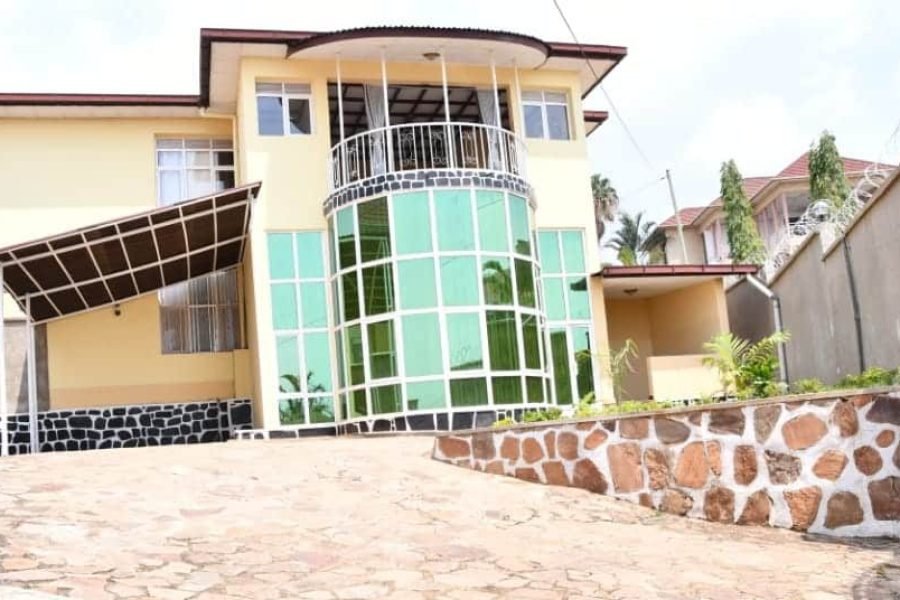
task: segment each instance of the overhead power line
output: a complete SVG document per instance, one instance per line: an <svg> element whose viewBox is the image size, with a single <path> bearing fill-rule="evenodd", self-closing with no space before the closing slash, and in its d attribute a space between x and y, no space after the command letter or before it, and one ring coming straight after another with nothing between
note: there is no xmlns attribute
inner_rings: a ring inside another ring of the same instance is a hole
<svg viewBox="0 0 900 600"><path fill-rule="evenodd" d="M601 82L598 86L604 95L608 103L611 110L622 126L629 140L643 161L645 165L651 172L658 173L659 171L654 165L642 148L621 114L610 95ZM586 54L579 40L558 1L559 0L552 0L554 5L570 34L573 40L578 47L588 67L597 81L600 78Z"/></svg>

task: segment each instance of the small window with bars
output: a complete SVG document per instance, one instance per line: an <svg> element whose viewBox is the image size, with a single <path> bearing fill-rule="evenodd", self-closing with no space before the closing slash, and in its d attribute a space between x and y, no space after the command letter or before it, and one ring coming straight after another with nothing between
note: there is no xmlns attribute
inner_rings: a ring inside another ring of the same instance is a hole
<svg viewBox="0 0 900 600"><path fill-rule="evenodd" d="M258 126L259 135L266 136L307 135L312 133L311 90L309 84L287 83L271 83L257 82L256 91Z"/></svg>

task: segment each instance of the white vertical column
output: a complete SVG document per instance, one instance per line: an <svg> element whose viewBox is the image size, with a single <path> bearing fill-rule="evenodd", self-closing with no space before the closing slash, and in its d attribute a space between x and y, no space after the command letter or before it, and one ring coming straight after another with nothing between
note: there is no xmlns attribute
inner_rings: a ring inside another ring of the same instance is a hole
<svg viewBox="0 0 900 600"><path fill-rule="evenodd" d="M348 181L347 152L346 144L343 144L345 137L345 128L343 108L342 76L340 54L336 55L337 100L340 135L340 151L338 155L340 162L341 186L345 185Z"/></svg>
<svg viewBox="0 0 900 600"><path fill-rule="evenodd" d="M390 130L391 125L390 120L390 112L387 75L385 54L382 48L381 57L381 62L382 84L384 107L385 119L385 137L387 148L387 167L386 172L393 172L393 151L392 136Z"/></svg>
<svg viewBox="0 0 900 600"><path fill-rule="evenodd" d="M493 125L502 129L502 115L500 109L498 85L497 82L496 67L493 52L490 53L490 62L494 102L495 108L496 121ZM507 163L506 157L507 153L506 142L506 138L501 136L497 130L490 134L496 139L500 154L499 158L501 170L507 171L511 170ZM490 168L497 168L497 166L492 164Z"/></svg>
<svg viewBox="0 0 900 600"><path fill-rule="evenodd" d="M455 154L452 131L450 126L451 118L449 104L449 96L447 74L445 57L442 49L440 53L442 84L445 119L445 133L447 141L447 167L452 169L455 158Z"/></svg>
<svg viewBox="0 0 900 600"><path fill-rule="evenodd" d="M36 345L33 319L31 315L31 299L30 296L26 298L26 313L27 364L28 396L29 425L30 443L30 450L32 454L38 454L39 448L37 406L36 361Z"/></svg>
<svg viewBox="0 0 900 600"><path fill-rule="evenodd" d="M491 52L490 61L494 101L495 107L495 111L498 127L502 124L501 112L500 111L499 96L497 80L495 60Z"/></svg>
<svg viewBox="0 0 900 600"><path fill-rule="evenodd" d="M6 370L5 355L5 327L3 286L3 266L0 264L0 456L7 456L9 452L8 429L8 407Z"/></svg>

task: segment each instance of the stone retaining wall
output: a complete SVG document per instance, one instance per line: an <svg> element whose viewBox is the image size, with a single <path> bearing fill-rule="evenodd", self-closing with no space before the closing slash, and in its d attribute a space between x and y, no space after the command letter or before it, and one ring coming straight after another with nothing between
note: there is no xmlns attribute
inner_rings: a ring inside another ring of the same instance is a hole
<svg viewBox="0 0 900 600"><path fill-rule="evenodd" d="M227 441L236 430L252 428L252 407L249 399L232 399L179 404L128 405L110 407L47 411L38 413L38 432L41 452L56 451L67 451ZM10 455L30 453L29 418L27 414L9 415L8 425Z"/></svg>
<svg viewBox="0 0 900 600"><path fill-rule="evenodd" d="M645 415L518 426L444 434L436 438L432 458L459 466L544 484L580 487L670 513L725 523L766 525L840 536L887 536L900 538L900 391L879 390L872 393L817 395L666 411Z"/></svg>

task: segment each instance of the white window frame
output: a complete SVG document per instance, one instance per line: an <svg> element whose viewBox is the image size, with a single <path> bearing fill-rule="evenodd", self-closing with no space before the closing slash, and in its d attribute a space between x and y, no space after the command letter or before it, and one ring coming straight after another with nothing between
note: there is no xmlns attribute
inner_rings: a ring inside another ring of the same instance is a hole
<svg viewBox="0 0 900 600"><path fill-rule="evenodd" d="M166 299L167 289L160 290L157 295L160 309L160 341L162 354L210 354L228 352L244 347L244 331L242 311L243 300L240 275L235 268L233 275L235 286L233 303L219 298L217 285L212 279L212 274L207 282L210 302L191 302L190 281L173 285L184 286L185 302L172 303ZM189 187L189 172L204 171L209 172L213 188L206 193L216 193L216 174L220 172L231 172L233 183L237 183L233 140L225 138L205 138L161 136L156 139L154 152L157 187L157 202L159 206L167 206L187 199L193 195ZM181 337L182 346L170 346L166 336L164 313L178 310L184 313L188 337ZM208 309L213 317L209 327L210 349L201 348L198 335L199 330L191 315L198 309ZM220 332L218 314L225 309L237 311L233 322L236 329L231 336L233 344L220 345L220 340L227 339L227 335ZM162 176L164 172L179 172L179 198L163 198ZM161 166L161 153L181 153L177 166ZM189 153L208 153L207 165L191 166L188 161ZM231 152L232 158L231 165L217 165L216 156L218 152Z"/></svg>
<svg viewBox="0 0 900 600"><path fill-rule="evenodd" d="M283 82L257 81L255 89L257 129L257 135L264 137L285 137L308 136L315 134L314 106L311 87L310 83L298 82ZM282 130L281 134L260 133L259 128L259 97L279 98L281 102L282 114ZM309 133L300 132L292 133L291 128L289 106L291 99L306 100L309 112ZM280 86L280 91L268 90L265 87Z"/></svg>
<svg viewBox="0 0 900 600"><path fill-rule="evenodd" d="M522 107L523 136L527 139L542 139L552 141L570 141L574 139L574 130L572 126L572 120L571 116L572 112L568 93L564 91L542 90L531 90L522 90L520 99ZM563 106L566 113L566 120L568 137L564 139L552 138L550 136L547 109L547 105L559 106ZM540 108L542 120L542 135L538 137L529 136L527 130L525 116L525 110L526 106L537 106ZM559 102L547 99L548 94L565 96L565 102ZM541 100L532 100L524 98L528 94L541 94Z"/></svg>

